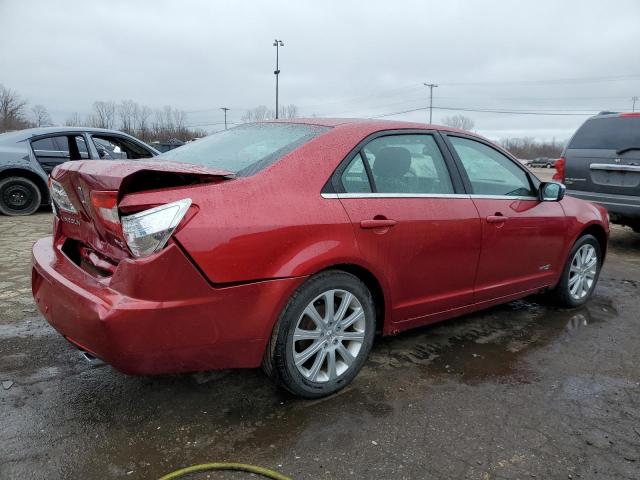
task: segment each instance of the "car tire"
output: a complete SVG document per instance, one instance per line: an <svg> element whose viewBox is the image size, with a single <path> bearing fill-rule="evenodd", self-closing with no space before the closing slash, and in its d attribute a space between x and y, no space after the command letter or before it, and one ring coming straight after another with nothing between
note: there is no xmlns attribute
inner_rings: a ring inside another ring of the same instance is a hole
<svg viewBox="0 0 640 480"><path fill-rule="evenodd" d="M0 180L0 213L10 216L19 216L30 215L36 212L41 205L42 195L37 185L32 181L23 177L14 176Z"/></svg>
<svg viewBox="0 0 640 480"><path fill-rule="evenodd" d="M263 368L269 377L295 395L309 399L322 397L335 393L350 383L358 373L367 359L372 345L376 327L375 308L371 293L363 282L353 275L342 271L332 270L313 276L292 295L282 312L274 329L263 360Z"/></svg>
<svg viewBox="0 0 640 480"><path fill-rule="evenodd" d="M580 237L575 243L570 252L558 284L551 292L551 296L560 306L574 308L584 305L592 295L598 280L602 264L602 260L600 244L594 236L588 234Z"/></svg>
<svg viewBox="0 0 640 480"><path fill-rule="evenodd" d="M545 168L551 168L551 165L550 164L546 164Z"/></svg>

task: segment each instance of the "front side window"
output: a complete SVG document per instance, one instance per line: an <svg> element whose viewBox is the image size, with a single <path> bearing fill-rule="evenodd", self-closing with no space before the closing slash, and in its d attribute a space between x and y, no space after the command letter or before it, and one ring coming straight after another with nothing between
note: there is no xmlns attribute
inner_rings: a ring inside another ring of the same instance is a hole
<svg viewBox="0 0 640 480"><path fill-rule="evenodd" d="M478 141L452 136L448 137L460 160L471 184L473 194L507 196L535 196L527 174L510 159L496 150Z"/></svg>
<svg viewBox="0 0 640 480"><path fill-rule="evenodd" d="M92 138L96 149L101 159L110 160L151 158L153 155L149 150L136 143L120 137L101 135L93 135Z"/></svg>
<svg viewBox="0 0 640 480"><path fill-rule="evenodd" d="M393 135L375 138L364 147L363 152L374 178L376 192L382 193L417 194L450 194L454 192L449 173L442 155L432 135L420 134L409 134L405 135Z"/></svg>
<svg viewBox="0 0 640 480"><path fill-rule="evenodd" d="M272 164L281 158L329 129L325 127L313 125L284 123L258 123L243 125L213 134L203 139L194 141L156 157L158 161L169 161L182 162L220 169L232 172L239 176L250 176Z"/></svg>

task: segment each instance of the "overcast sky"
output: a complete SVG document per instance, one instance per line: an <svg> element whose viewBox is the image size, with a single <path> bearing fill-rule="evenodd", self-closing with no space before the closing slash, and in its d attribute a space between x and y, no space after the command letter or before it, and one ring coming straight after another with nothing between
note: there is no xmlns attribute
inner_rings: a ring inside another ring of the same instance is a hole
<svg viewBox="0 0 640 480"><path fill-rule="evenodd" d="M93 100L133 100L151 107L169 105L189 112L189 123L217 130L223 117L219 107L230 107L230 121L238 121L244 110L262 104L274 108L275 37L285 41L280 51L280 104L296 104L303 115L367 117L385 115L391 119L427 121L428 111L389 114L427 107L428 91L423 82L440 84L434 91L434 107L572 114L568 115L524 115L434 110L434 122L461 112L475 121L475 130L493 139L514 136L566 139L586 117L574 114L606 110L631 110L631 96L640 94L640 1L540 1L328 1L187 1L64 1L0 0L0 83L20 93L31 105L44 104L58 124L73 113L88 114Z"/></svg>

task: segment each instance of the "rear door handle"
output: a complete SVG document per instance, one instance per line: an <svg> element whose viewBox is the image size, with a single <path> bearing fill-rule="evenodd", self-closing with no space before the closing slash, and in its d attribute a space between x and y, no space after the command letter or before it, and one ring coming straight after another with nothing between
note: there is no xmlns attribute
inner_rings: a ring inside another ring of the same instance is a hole
<svg viewBox="0 0 640 480"><path fill-rule="evenodd" d="M499 223L503 223L507 221L508 217L501 215L491 215L486 217L487 224L488 223L496 224Z"/></svg>
<svg viewBox="0 0 640 480"><path fill-rule="evenodd" d="M392 227L397 224L397 221L389 219L373 219L369 220L362 220L360 223L361 228L365 229L386 228Z"/></svg>

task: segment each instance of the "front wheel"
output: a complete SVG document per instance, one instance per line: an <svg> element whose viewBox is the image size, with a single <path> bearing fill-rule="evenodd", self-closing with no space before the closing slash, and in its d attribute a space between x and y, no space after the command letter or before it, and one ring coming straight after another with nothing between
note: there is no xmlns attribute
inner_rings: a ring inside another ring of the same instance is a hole
<svg viewBox="0 0 640 480"><path fill-rule="evenodd" d="M274 330L263 361L263 368L268 375L292 393L305 398L317 398L335 393L350 383L364 364L372 346L376 325L374 304L369 289L356 277L343 271L327 271L312 277L290 298Z"/></svg>
<svg viewBox="0 0 640 480"><path fill-rule="evenodd" d="M551 293L562 307L577 307L586 303L592 295L599 277L602 261L600 245L596 238L591 235L583 235L575 243L570 253L559 283Z"/></svg>

